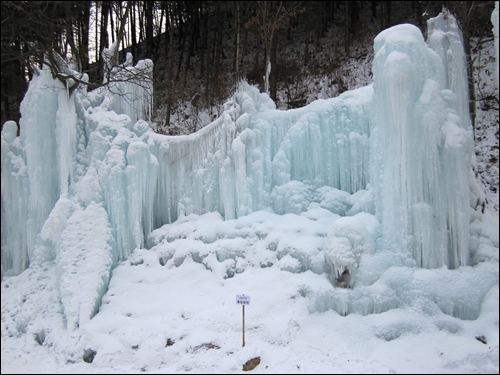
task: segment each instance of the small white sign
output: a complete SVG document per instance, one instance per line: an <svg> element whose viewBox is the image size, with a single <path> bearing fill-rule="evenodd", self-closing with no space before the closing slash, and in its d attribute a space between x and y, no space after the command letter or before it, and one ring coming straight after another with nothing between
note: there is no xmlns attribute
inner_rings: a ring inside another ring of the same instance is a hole
<svg viewBox="0 0 500 375"><path fill-rule="evenodd" d="M249 305L250 303L250 296L244 295L236 295L236 303L242 305Z"/></svg>

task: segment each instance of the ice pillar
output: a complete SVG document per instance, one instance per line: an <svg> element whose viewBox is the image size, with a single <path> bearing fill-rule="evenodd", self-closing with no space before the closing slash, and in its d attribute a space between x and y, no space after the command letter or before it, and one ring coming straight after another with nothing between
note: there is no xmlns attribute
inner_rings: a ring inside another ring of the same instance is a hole
<svg viewBox="0 0 500 375"><path fill-rule="evenodd" d="M382 224L382 246L395 252L404 264L415 264L427 268L446 266L453 268L467 264L469 227L469 191L468 178L472 146L472 135L459 114L468 115L454 92L448 89L442 77L456 65L452 57L450 61L442 61L437 53L427 47L419 28L405 23L383 31L375 39L375 56L373 65L374 81L374 117L371 144L371 179L375 193L377 214ZM459 87L466 82L457 82Z"/></svg>

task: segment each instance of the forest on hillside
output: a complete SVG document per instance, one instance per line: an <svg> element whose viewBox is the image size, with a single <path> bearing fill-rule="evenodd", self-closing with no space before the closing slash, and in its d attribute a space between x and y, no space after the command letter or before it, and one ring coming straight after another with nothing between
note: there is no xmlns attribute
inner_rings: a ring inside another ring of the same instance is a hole
<svg viewBox="0 0 500 375"><path fill-rule="evenodd" d="M243 79L267 92L281 110L308 105L311 88L303 84L305 77L327 77L326 87L317 87L331 97L353 88L344 65L350 59L362 65L373 48L373 37L382 30L399 23L411 23L419 27L425 35L426 20L436 15L445 7L456 17L464 35L464 44L468 58L471 105L471 115L474 121L476 101L486 102L498 109L498 100L493 97L475 98L471 41L479 37L492 39L490 16L494 6L494 1L464 1L458 2L414 1L148 1L2 1L1 90L1 121L13 120L19 122L19 108L31 77L46 62L55 77L67 83L69 78L61 73L61 61L70 64L76 71L87 74L88 80L78 76L71 77L74 85L86 85L89 91L105 85L110 68L103 59L103 51L115 44L120 56L111 64L116 67L125 61L127 51L132 54L134 64L141 59L151 59L154 64L154 113L150 123L153 129L160 133L173 135L185 132L171 116L182 115L189 124L186 131L194 132L219 115L223 104ZM202 111L210 115L206 120L200 117ZM365 74L370 75L370 66L366 65ZM181 111L188 103L190 110Z"/></svg>

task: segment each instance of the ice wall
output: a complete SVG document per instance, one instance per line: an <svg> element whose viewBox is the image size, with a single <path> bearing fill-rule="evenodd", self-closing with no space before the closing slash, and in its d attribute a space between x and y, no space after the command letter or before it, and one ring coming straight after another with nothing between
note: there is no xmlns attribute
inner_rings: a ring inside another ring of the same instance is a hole
<svg viewBox="0 0 500 375"><path fill-rule="evenodd" d="M10 121L5 123L2 130L1 145L1 195L2 199L1 204L1 242L2 246L1 257L1 269L2 277L7 270L14 274L18 274L29 266L30 254L28 253L27 234L26 228L28 220L28 176L24 149L17 135L18 126L15 122Z"/></svg>
<svg viewBox="0 0 500 375"><path fill-rule="evenodd" d="M430 49L426 44L419 29L409 24L395 26L380 33L375 39L375 56L373 65L374 83L374 118L371 142L371 181L375 190L377 216L382 224L382 247L390 249L400 256L402 264L411 265L415 260L418 267L435 268L445 265L452 268L467 264L469 235L469 171L471 167L472 137L467 109L467 98L454 93L451 89L462 90L466 82L463 55L460 51L460 35L450 14L446 23L442 17L430 22L429 33Z"/></svg>
<svg viewBox="0 0 500 375"><path fill-rule="evenodd" d="M125 259L135 248L143 246L145 234L152 230L152 207L156 178L157 162L147 145L138 139L150 126L143 120L131 122L130 115L118 115L112 107L123 110L130 101L130 96L124 97L119 94L134 93L136 106L129 113L134 117L144 116L146 109L151 107L151 97L144 93L151 92L150 81L136 81L153 68L149 60L135 66L122 67L113 78L113 82L103 89L88 94L83 86L75 90L71 95L62 82L53 79L49 69L45 67L34 76L21 106L20 136L16 137L17 123L7 122L2 130L2 226L1 275L17 275L29 266L38 266L49 260L57 265L61 299L68 328L73 329L96 313L102 296L106 291L112 268L121 260ZM78 290L69 290L67 285L80 285ZM61 66L61 71L70 72L69 66ZM128 79L125 75L126 71L131 74Z"/></svg>
<svg viewBox="0 0 500 375"><path fill-rule="evenodd" d="M469 177L472 141L465 97L454 92L463 88L463 54L460 49L461 38L452 16L430 22L429 45L424 42L421 32L412 25L400 25L382 32L375 38L374 84L345 93L336 98L315 101L306 107L288 111L277 111L273 102L256 88L244 83L227 105L221 117L195 134L176 137L155 134L141 118L151 104L142 83L121 82L119 88L89 92L77 89L70 97L64 86L43 69L31 84L22 106L21 137L16 137L16 123L7 123L2 132L2 274L17 274L31 264L54 260L61 269L61 275L82 275L94 281L86 284L93 303L76 310L69 305L79 304L76 294L66 293L64 303L72 325L91 316L114 266L138 248L144 247L151 231L186 215L218 211L227 221L259 210L270 209L279 214L304 212L314 202L340 215L351 215L366 210L377 215L382 235L377 245L362 246L352 238L357 232L337 228L330 238L330 265L343 274L342 267L357 263L367 248L374 252L388 251L393 264L429 268L445 266L452 268L467 264L469 231ZM105 266L91 270L77 253L95 254L96 246ZM101 223L88 228L96 237L95 242L76 230L82 219ZM134 68L125 63L117 73L150 71L151 62L141 62ZM350 208L350 194L364 192L366 202ZM123 93L133 92L138 106L128 106ZM335 255L335 244L344 244L346 258ZM357 273L352 272L347 283L351 285ZM340 221L352 230L351 220Z"/></svg>
<svg viewBox="0 0 500 375"><path fill-rule="evenodd" d="M2 184L3 214L2 227L2 271L17 274L29 265L34 259L49 260L57 257L61 232L75 209L55 203L64 197L83 209L93 202L102 204L108 216L115 243L112 247L114 261L124 260L135 248L144 246L145 238L153 229L174 221L181 215L218 211L227 219L243 216L254 211L271 207L279 213L304 211L310 202L324 195L319 188L326 185L349 192L365 189L368 181L369 145L369 124L372 87L368 86L333 99L319 101L306 108L283 112L275 110L274 103L256 88L243 84L220 118L197 133L189 136L169 137L153 133L144 121L132 122L129 115L118 115L113 108L119 107L115 91L104 90L88 93L77 90L70 99L64 86L51 78L46 69L33 81L24 102L20 137L16 139L14 122L5 127L2 140L2 172Z"/></svg>
<svg viewBox="0 0 500 375"><path fill-rule="evenodd" d="M154 227L175 221L179 215L199 214L218 210L227 220L242 216L269 207L280 213L286 213L287 208L282 206L283 198L303 182L315 189L327 185L352 193L366 187L368 181L369 145L369 122L372 91L370 86L327 100L320 100L305 108L288 111L277 111L273 102L254 87L244 83L232 101L227 102L225 113L213 123L193 135L174 137L169 137L148 133L147 140L152 153L159 162L158 180L154 208Z"/></svg>
<svg viewBox="0 0 500 375"><path fill-rule="evenodd" d="M2 273L10 268L16 274L27 267L34 254L35 243L44 223L62 192L66 194L71 178L71 165L74 159L76 149L74 140L76 115L73 102L67 98L68 94L63 84L53 79L44 68L39 75L35 75L21 105L21 116L20 125L23 130L19 139L11 137L17 133L17 124L10 123L1 133L8 132L2 139L2 216L2 268Z"/></svg>

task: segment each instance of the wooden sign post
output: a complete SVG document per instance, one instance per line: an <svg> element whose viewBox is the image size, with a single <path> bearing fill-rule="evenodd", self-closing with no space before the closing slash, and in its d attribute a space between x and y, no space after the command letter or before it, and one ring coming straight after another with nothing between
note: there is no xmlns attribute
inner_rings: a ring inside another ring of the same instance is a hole
<svg viewBox="0 0 500 375"><path fill-rule="evenodd" d="M244 294L242 295L236 295L236 303L242 305L242 347L246 346L245 345L245 305L249 305L250 303L250 296L245 296Z"/></svg>

